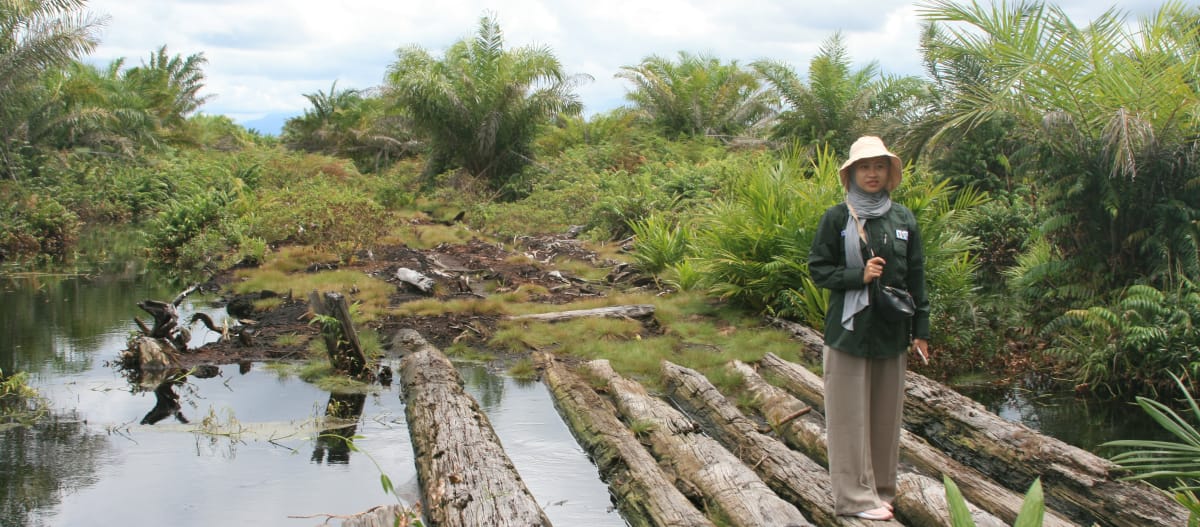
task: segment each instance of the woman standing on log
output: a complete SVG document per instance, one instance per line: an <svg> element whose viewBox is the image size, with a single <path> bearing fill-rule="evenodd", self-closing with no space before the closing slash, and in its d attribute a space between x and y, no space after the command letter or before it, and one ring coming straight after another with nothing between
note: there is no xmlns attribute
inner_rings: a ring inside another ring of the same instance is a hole
<svg viewBox="0 0 1200 527"><path fill-rule="evenodd" d="M895 499L907 349L915 349L923 361L928 359L929 305L925 287L924 254L915 216L907 207L891 201L890 194L902 180L901 160L877 137L863 136L852 144L848 160L840 168L840 179L846 191L845 201L826 210L820 221L809 256L809 271L816 285L831 290L824 332L824 374L829 463L836 513L872 520L888 520L893 518L891 502ZM909 291L916 311L909 317L887 314L877 297L881 283Z"/></svg>

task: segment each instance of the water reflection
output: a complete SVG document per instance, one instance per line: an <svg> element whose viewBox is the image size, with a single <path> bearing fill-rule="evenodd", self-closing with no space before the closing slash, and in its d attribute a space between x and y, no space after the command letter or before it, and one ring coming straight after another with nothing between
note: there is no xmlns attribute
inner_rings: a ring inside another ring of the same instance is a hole
<svg viewBox="0 0 1200 527"><path fill-rule="evenodd" d="M32 384L62 416L34 427L0 430L0 526L120 525L134 527L168 524L180 527L218 525L290 526L315 524L329 515L348 515L394 501L412 503L419 495L418 480L399 387L377 386L369 394L332 394L292 376L245 363L139 376L112 367L133 328L141 299L171 300L184 287L135 263L70 275L29 274L0 276L0 366L5 372L30 371ZM517 382L478 366L462 369L468 388L488 413L514 462L553 522L559 525L626 525L610 506L608 490L557 414L547 390L539 383ZM202 296L189 296L179 308L183 318L201 310L217 315ZM397 484L394 495L380 490L380 472ZM374 462L352 457L346 437ZM197 331L192 346L217 336Z"/></svg>
<svg viewBox="0 0 1200 527"><path fill-rule="evenodd" d="M62 498L94 483L97 465L109 457L110 445L106 436L92 431L75 414L54 415L53 418L31 427L16 427L0 432L0 525L21 525L35 511L50 509L60 504Z"/></svg>
<svg viewBox="0 0 1200 527"><path fill-rule="evenodd" d="M353 393L347 394L331 393L326 408L325 416L333 422L349 422L349 425L325 430L316 438L314 451L311 458L314 463L344 464L349 463L351 450L349 442L353 440L358 428L358 422L362 416L366 400L366 393Z"/></svg>
<svg viewBox="0 0 1200 527"><path fill-rule="evenodd" d="M1033 389L1024 385L1008 387L958 387L961 392L984 405L988 410L1007 420L1020 423L1070 444L1105 457L1113 455L1115 451L1099 448L1105 442L1120 439L1165 440L1173 441L1178 439L1164 430L1135 403L1123 400L1104 400L1059 389L1051 390L1043 386Z"/></svg>
<svg viewBox="0 0 1200 527"><path fill-rule="evenodd" d="M471 388L471 392L483 410L488 412L496 408L504 399L506 383L505 378L489 371L485 366L477 364L464 364L458 366L466 386Z"/></svg>

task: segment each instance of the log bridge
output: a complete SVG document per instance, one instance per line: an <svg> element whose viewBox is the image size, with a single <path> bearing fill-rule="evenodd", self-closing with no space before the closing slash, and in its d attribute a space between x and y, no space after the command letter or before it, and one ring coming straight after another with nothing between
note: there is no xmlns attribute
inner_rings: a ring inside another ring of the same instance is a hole
<svg viewBox="0 0 1200 527"><path fill-rule="evenodd" d="M533 357L562 417L596 465L623 517L633 526L858 526L877 525L942 526L950 524L943 475L957 483L977 526L1010 526L1020 511L1024 492L1035 478L1041 478L1047 504L1043 525L1132 527L1188 525L1188 512L1163 492L1145 482L1120 480L1120 469L1107 460L989 413L982 405L912 371L907 380L900 482L893 521L873 522L834 515L827 471L822 380L803 366L768 354L754 365L731 360L727 371L744 379L742 405L736 405L697 371L663 361L664 394L649 393L639 382L622 377L603 360L573 365L541 351ZM448 358L413 330L404 330L393 340L402 350L400 373L427 525L550 526L550 522L522 481L477 403L462 389L462 380ZM810 330L783 324L807 350L820 350L820 337ZM389 516L366 521L348 520L344 525L383 525ZM646 306L636 306L630 313L645 317Z"/></svg>

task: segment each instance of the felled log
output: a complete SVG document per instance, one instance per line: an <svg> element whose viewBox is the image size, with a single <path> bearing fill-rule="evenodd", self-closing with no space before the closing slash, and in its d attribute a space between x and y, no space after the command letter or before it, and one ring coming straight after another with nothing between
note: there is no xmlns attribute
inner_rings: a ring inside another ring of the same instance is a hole
<svg viewBox="0 0 1200 527"><path fill-rule="evenodd" d="M835 514L830 481L827 469L775 439L759 432L756 424L744 415L732 404L700 372L664 361L662 369L668 396L686 413L701 424L702 428L754 470L775 493L805 511L814 524L822 526L853 525L900 525L896 522L878 523L850 517L840 518Z"/></svg>
<svg viewBox="0 0 1200 527"><path fill-rule="evenodd" d="M614 306L590 309L561 311L536 314L514 315L505 317L510 320L529 320L554 322L591 317L624 318L640 318L652 315L656 309L653 304L635 304L634 305Z"/></svg>
<svg viewBox="0 0 1200 527"><path fill-rule="evenodd" d="M942 475L950 475L961 488L969 484L972 489L983 488L968 495L964 493L976 525L1002 525L1013 522L1020 511L1023 498L988 480L976 471L962 466L929 446L909 432L901 430L901 459L925 475L915 473L902 467L898 477L897 512L911 524L922 525L923 519L943 517L948 514ZM748 365L735 360L729 367L743 378L745 390L752 396L751 403L787 443L827 467L828 463L827 441L824 416L816 412L810 412L798 418L789 418L789 408L806 405L782 389L770 384ZM1044 526L1067 527L1072 525L1052 511L1046 511ZM926 458L945 459L945 463L931 465ZM904 492L916 492L921 495L905 496Z"/></svg>
<svg viewBox="0 0 1200 527"><path fill-rule="evenodd" d="M321 298L316 291L312 291L309 296L310 306L316 314L328 317L332 317L333 321L327 325L323 325L321 332L331 364L335 370L346 372L353 377L371 376L372 372L367 367L367 361L349 313L349 306L344 296L335 292L326 292Z"/></svg>
<svg viewBox="0 0 1200 527"><path fill-rule="evenodd" d="M417 271L403 267L396 270L394 276L400 281L411 285L420 291L427 294L431 292L435 284L434 280Z"/></svg>
<svg viewBox="0 0 1200 527"><path fill-rule="evenodd" d="M674 485L674 478L667 475L629 429L618 418L612 404L595 392L589 384L548 353L536 353L536 362L543 371L542 377L553 395L556 405L582 446L597 465L625 519L633 526L688 527L701 527L714 525Z"/></svg>
<svg viewBox="0 0 1200 527"><path fill-rule="evenodd" d="M606 361L598 360L588 363L589 371L606 383L626 421L637 427L647 427L646 436L653 451L662 462L672 466L680 479L691 485L701 493L706 502L726 517L730 525L742 526L789 525L803 526L812 525L797 508L776 495L749 467L713 439L703 434L691 420L662 400L649 395L641 384L620 377Z"/></svg>
<svg viewBox="0 0 1200 527"><path fill-rule="evenodd" d="M1041 477L1048 507L1064 515L1068 521L1089 525L1095 522L1115 526L1180 525L1186 523L1187 512L1162 492L1145 482L1120 481L1114 478L1115 465L1093 454L990 413L980 404L914 372L909 372L906 379L905 426L907 430L925 438L934 446L928 452L941 452L966 467L971 467L982 474L982 478L968 478L966 472L958 473L955 481L968 499L983 503L995 489L976 479L989 479L1014 492L1023 493L1036 477ZM759 364L778 377L788 388L816 407L823 398L823 386L820 379L803 367L767 354ZM928 453L919 460L945 471L949 465ZM902 457L912 456L920 450L902 440Z"/></svg>
<svg viewBox="0 0 1200 527"><path fill-rule="evenodd" d="M549 526L550 522L526 486L505 452L486 415L472 397L464 391L460 374L446 356L414 330L408 329L397 333L397 344L409 349L400 362L400 377L406 404L405 411L413 445L424 507L431 525L445 527L466 526Z"/></svg>
<svg viewBox="0 0 1200 527"><path fill-rule="evenodd" d="M1110 461L1051 437L1042 435L1023 425L1005 420L987 411L982 405L942 385L917 374L911 374L906 383L905 423L908 428L926 437L941 450L1010 487L1026 488L1040 475L1048 504L1086 523L1127 527L1154 525L1187 525L1188 512L1166 493L1143 481L1119 481L1119 468Z"/></svg>

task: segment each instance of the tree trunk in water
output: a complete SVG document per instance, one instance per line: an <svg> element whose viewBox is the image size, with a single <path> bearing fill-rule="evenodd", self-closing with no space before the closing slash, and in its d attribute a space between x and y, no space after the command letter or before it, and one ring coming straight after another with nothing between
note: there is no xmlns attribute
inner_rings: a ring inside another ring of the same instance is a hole
<svg viewBox="0 0 1200 527"><path fill-rule="evenodd" d="M945 505L945 488L939 477L945 475L951 476L967 500L977 525L1002 525L1014 522L1023 504L1023 498L989 480L981 474L950 459L908 431L901 430L901 460L912 465L918 472L935 479L924 478L902 468L896 505L898 513L913 524L923 524L921 519L934 517L947 511L935 509ZM828 467L824 416L814 412L795 419L787 419L787 408L805 405L782 389L768 383L749 365L736 361L729 367L741 375L754 405L788 444L804 452ZM1042 524L1047 527L1069 527L1075 525L1059 516L1053 511L1047 510ZM905 489L921 495L904 496ZM820 379L809 373L819 383Z"/></svg>
<svg viewBox="0 0 1200 527"><path fill-rule="evenodd" d="M332 366L336 370L345 372L354 377L370 376L370 372L367 368L367 361L361 347L357 333L353 326L346 298L339 293L327 292L320 298L315 290L309 295L310 305L315 313L336 319L337 325L323 326L321 331Z"/></svg>
<svg viewBox="0 0 1200 527"><path fill-rule="evenodd" d="M1041 478L1048 506L1080 523L1132 527L1151 525L1187 525L1187 511L1160 490L1145 482L1116 480L1111 474L1118 468L1107 460L1051 437L1041 435L1025 426L1007 421L989 412L980 404L914 372L908 372L906 383L905 427L928 441L960 463L976 470L1014 492L1024 492L1037 476ZM762 367L776 375L801 397L815 406L821 406L823 386L819 378L804 368L767 353L761 362Z"/></svg>
<svg viewBox="0 0 1200 527"><path fill-rule="evenodd" d="M754 470L775 493L805 511L815 524L821 526L854 525L900 525L895 522L878 523L850 517L838 518L835 512L828 472L825 468L779 441L760 433L756 424L734 407L704 376L693 370L664 361L662 368L668 396L685 412L700 423L707 432Z"/></svg>
<svg viewBox="0 0 1200 527"><path fill-rule="evenodd" d="M598 394L579 376L548 354L538 353L535 359L543 371L543 378L554 397L557 407L581 444L596 463L625 518L633 526L702 527L714 525L674 486L674 478L667 475L628 428L617 418L616 411L609 402Z"/></svg>
<svg viewBox="0 0 1200 527"><path fill-rule="evenodd" d="M432 526L550 526L548 520L507 456L487 417L472 397L464 391L459 373L448 359L414 330L403 330L397 336L398 344L410 350L401 360L400 374L406 406L405 411L412 440L425 511Z"/></svg>
<svg viewBox="0 0 1200 527"><path fill-rule="evenodd" d="M700 432L695 424L664 401L649 395L639 383L622 378L615 373L606 361L592 361L587 366L600 379L606 382L616 401L616 406L635 430L643 427L653 451L661 461L674 467L679 478L695 487L709 503L726 517L731 525L746 527L770 525L787 525L806 526L811 524L796 507L781 499L748 467L716 441Z"/></svg>

